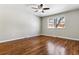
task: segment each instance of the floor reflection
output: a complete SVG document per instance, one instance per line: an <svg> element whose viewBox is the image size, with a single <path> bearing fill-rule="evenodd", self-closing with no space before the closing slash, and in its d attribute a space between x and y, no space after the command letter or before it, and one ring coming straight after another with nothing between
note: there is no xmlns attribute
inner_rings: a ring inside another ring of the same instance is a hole
<svg viewBox="0 0 79 59"><path fill-rule="evenodd" d="M65 48L64 47L53 43L54 42L49 41L47 44L47 47L48 55L65 55Z"/></svg>

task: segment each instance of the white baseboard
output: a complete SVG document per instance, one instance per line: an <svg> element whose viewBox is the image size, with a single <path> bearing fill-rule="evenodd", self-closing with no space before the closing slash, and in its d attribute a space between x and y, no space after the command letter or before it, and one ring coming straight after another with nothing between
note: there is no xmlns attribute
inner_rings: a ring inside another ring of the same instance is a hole
<svg viewBox="0 0 79 59"><path fill-rule="evenodd" d="M1 41L0 42L1 43L11 41L15 40L19 40L25 38L33 37L36 36L40 36L38 35L32 35L34 36L23 37L17 38L9 39Z"/></svg>
<svg viewBox="0 0 79 59"><path fill-rule="evenodd" d="M32 35L34 36L23 37L11 39L9 39L1 41L0 42L1 43L10 41L23 39L23 38L27 38L36 36L40 36L38 35ZM58 36L52 35L40 34L41 35L49 36L54 37L65 38L66 39L79 41L79 39L66 37Z"/></svg>
<svg viewBox="0 0 79 59"><path fill-rule="evenodd" d="M74 40L79 41L79 39L67 37L59 36L52 35L40 34L42 35L54 37L64 38L65 39Z"/></svg>
<svg viewBox="0 0 79 59"><path fill-rule="evenodd" d="M0 42L1 43L10 41L22 39L25 37L23 37L19 38L9 39L1 41Z"/></svg>

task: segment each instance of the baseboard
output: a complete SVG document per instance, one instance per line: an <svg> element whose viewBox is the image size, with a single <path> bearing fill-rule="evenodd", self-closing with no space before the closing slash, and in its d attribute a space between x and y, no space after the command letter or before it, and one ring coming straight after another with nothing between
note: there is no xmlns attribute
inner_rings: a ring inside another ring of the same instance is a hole
<svg viewBox="0 0 79 59"><path fill-rule="evenodd" d="M60 36L51 35L41 34L42 36L46 36L55 37L64 39L73 40L79 41L79 39L73 38L66 37Z"/></svg>
<svg viewBox="0 0 79 59"><path fill-rule="evenodd" d="M56 37L66 39L70 40L74 40L79 41L79 39L66 37L59 36L51 35L42 34L40 35L35 35L27 37L23 37L11 39L6 40L2 41L0 41L0 43L11 41L15 40L19 40L25 38L29 38L39 36L45 36Z"/></svg>
<svg viewBox="0 0 79 59"><path fill-rule="evenodd" d="M26 38L29 38L38 36L40 35L32 35L34 36L23 37L17 38L9 39L1 41L0 42L1 43L11 41L18 40Z"/></svg>

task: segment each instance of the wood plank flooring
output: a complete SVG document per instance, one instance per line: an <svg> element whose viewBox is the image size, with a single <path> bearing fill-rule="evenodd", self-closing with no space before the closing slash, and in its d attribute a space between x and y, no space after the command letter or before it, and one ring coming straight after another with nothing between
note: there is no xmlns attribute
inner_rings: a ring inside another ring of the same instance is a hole
<svg viewBox="0 0 79 59"><path fill-rule="evenodd" d="M41 35L39 36L28 38L21 39L7 42L1 43L0 44L0 55L79 55L79 41L70 40L61 38L53 37L45 36Z"/></svg>

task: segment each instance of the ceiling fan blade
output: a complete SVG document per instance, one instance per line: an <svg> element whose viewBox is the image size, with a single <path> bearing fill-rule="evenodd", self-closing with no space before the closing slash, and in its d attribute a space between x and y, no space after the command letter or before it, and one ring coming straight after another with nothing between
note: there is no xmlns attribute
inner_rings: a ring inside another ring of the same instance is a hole
<svg viewBox="0 0 79 59"><path fill-rule="evenodd" d="M37 10L33 12L38 12L38 10Z"/></svg>
<svg viewBox="0 0 79 59"><path fill-rule="evenodd" d="M44 13L44 10L42 10L42 13Z"/></svg>
<svg viewBox="0 0 79 59"><path fill-rule="evenodd" d="M51 8L49 8L43 8L43 10L47 10Z"/></svg>
<svg viewBox="0 0 79 59"><path fill-rule="evenodd" d="M32 9L37 9L39 8L32 7Z"/></svg>

